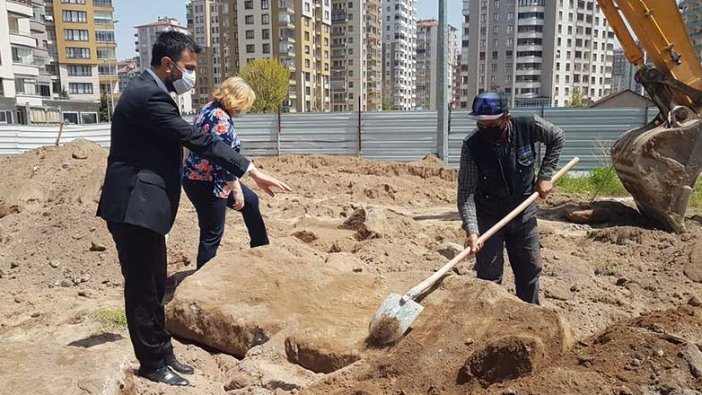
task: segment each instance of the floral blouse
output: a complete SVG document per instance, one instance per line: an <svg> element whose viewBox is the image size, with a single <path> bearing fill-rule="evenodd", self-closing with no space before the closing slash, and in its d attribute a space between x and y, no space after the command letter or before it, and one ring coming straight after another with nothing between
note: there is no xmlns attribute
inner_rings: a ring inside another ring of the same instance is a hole
<svg viewBox="0 0 702 395"><path fill-rule="evenodd" d="M231 192L227 184L228 181L236 181L237 177L222 167L192 152L191 151L185 163L183 174L183 179L199 181L208 181L214 183L213 194L220 198L227 198ZM241 150L241 143L234 129L232 119L228 113L217 102L210 102L203 107L195 121L195 126L201 133L210 133L215 137L230 145L234 149L238 152Z"/></svg>

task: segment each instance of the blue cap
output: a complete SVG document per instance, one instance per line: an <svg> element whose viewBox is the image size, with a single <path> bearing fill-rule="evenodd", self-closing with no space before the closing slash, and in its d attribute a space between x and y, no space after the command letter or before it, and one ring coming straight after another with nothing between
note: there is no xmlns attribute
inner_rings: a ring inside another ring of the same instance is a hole
<svg viewBox="0 0 702 395"><path fill-rule="evenodd" d="M494 92L483 92L476 96L473 102L471 116L476 120L494 120L499 118L509 112L508 100L505 94L501 92L498 93Z"/></svg>

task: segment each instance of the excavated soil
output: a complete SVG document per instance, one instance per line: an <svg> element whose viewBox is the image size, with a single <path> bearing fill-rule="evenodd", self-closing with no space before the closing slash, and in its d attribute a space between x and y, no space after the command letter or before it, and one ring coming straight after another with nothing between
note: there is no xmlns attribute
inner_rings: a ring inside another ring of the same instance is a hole
<svg viewBox="0 0 702 395"><path fill-rule="evenodd" d="M153 384L133 375L137 365L118 311L122 308L122 280L113 243L103 222L94 216L107 153L95 144L79 141L60 147L50 147L0 159L4 174L0 187L0 364L0 394L99 394L270 394L274 393L351 394L700 394L702 390L702 250L700 217L691 212L686 235L674 235L654 229L627 202L589 201L587 196L556 195L540 203L539 223L543 249L542 307L529 306L515 299L509 267L503 286L476 281L471 262L463 263L420 303L426 308L409 331L394 347L368 348L365 339L371 315L389 292L401 293L458 253L463 237L455 207L456 173L432 156L416 163L382 163L342 157L302 156L256 159L257 166L286 181L296 192L271 198L261 195L261 206L274 245L249 252L247 235L239 214L230 211L219 256L193 276L197 242L195 211L184 196L175 226L168 239L169 271L179 283L168 307L170 327L179 335L175 343L176 355L197 369L191 388L177 389Z"/></svg>

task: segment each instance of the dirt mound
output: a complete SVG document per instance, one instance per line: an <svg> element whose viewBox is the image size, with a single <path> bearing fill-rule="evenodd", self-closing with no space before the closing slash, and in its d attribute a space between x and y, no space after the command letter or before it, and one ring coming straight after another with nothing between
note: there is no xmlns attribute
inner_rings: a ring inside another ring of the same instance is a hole
<svg viewBox="0 0 702 395"><path fill-rule="evenodd" d="M77 140L61 147L45 147L19 155L0 157L0 166L7 171L0 186L0 206L3 202L7 206L18 205L21 209L32 208L42 208L49 204L53 205L68 204L89 205L97 202L104 175L104 167L106 163L107 152L97 144L82 140Z"/></svg>
<svg viewBox="0 0 702 395"><path fill-rule="evenodd" d="M432 294L423 301L425 309L408 334L395 347L367 354L365 362L330 376L321 383L308 389L305 393L316 394L343 394L375 388L368 393L431 393L435 391L443 393L469 393L491 383L518 377L561 356L573 343L569 328L556 312L526 304L509 295L500 286L480 281L468 281L455 276L447 279L439 292Z"/></svg>

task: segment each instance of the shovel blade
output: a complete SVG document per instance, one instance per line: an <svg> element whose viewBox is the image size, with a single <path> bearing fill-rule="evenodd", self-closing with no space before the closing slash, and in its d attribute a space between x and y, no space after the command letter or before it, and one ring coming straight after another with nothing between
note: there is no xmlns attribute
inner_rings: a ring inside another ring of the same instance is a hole
<svg viewBox="0 0 702 395"><path fill-rule="evenodd" d="M399 325L399 335L402 336L422 312L424 308L418 303L412 300L405 302L402 301L402 296L397 294L392 293L386 298L373 317L370 324L371 332L383 319L395 319Z"/></svg>

